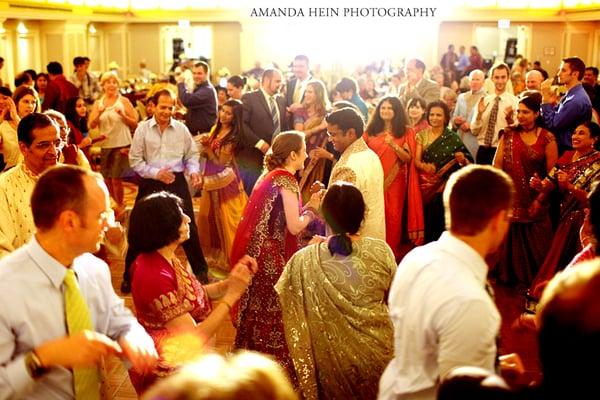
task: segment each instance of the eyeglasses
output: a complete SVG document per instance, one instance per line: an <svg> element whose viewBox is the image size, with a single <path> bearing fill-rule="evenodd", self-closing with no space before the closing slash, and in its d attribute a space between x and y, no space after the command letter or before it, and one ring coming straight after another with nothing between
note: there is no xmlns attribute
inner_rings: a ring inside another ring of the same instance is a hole
<svg viewBox="0 0 600 400"><path fill-rule="evenodd" d="M31 145L34 147L38 150L46 152L47 151L52 147L59 151L64 147L65 143L63 140L59 139L52 141L44 141L33 144Z"/></svg>

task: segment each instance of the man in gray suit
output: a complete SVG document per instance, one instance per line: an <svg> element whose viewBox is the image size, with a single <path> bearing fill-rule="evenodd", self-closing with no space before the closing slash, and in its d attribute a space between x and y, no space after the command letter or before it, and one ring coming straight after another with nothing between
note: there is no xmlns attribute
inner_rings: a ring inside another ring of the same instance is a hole
<svg viewBox="0 0 600 400"><path fill-rule="evenodd" d="M407 82L401 85L399 89L399 97L405 106L409 99L416 96L423 98L428 104L432 102L440 99L440 88L438 84L431 80L424 78L425 69L426 69L425 65L420 59L411 59L406 65L405 69L406 71Z"/></svg>
<svg viewBox="0 0 600 400"><path fill-rule="evenodd" d="M236 155L245 191L250 194L262 170L264 154L269 150L272 139L279 133L287 129L286 118L286 108L285 99L279 93L282 82L282 73L276 69L266 69L263 74L259 90L242 95L243 111L243 129L240 152Z"/></svg>

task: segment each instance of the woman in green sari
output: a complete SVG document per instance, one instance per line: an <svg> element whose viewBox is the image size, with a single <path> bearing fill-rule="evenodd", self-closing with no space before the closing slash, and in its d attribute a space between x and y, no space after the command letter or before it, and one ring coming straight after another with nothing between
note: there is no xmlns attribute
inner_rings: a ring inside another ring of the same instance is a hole
<svg viewBox="0 0 600 400"><path fill-rule="evenodd" d="M286 339L303 398L308 399L376 399L379 378L393 355L393 331L385 299L396 268L394 254L385 241L357 235L364 216L365 206L361 192L354 186L345 182L337 182L328 189L321 207L324 218L334 234L297 252L288 262L275 288L278 294L281 306Z"/></svg>
<svg viewBox="0 0 600 400"><path fill-rule="evenodd" d="M419 173L420 182L424 208L425 222L425 243L437 240L445 228L442 195L446 182L451 174L458 169L472 162L473 158L457 134L448 128L450 117L448 106L443 101L435 101L427 105L427 116L430 127L419 132L416 136L416 143L415 165Z"/></svg>

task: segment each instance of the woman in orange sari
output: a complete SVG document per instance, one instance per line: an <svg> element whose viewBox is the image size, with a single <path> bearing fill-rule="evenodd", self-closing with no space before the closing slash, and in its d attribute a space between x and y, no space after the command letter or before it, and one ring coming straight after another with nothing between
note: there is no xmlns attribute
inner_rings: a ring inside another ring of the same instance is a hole
<svg viewBox="0 0 600 400"><path fill-rule="evenodd" d="M376 109L363 137L368 146L379 156L384 172L384 195L386 226L386 240L398 261L408 249L401 246L403 239L407 238L415 244L421 244L424 237L424 222L421 196L418 177L412 155L416 150L415 136L411 129L407 127L407 117L398 98L390 96L382 99ZM402 225L406 214L406 228Z"/></svg>
<svg viewBox="0 0 600 400"><path fill-rule="evenodd" d="M315 181L328 182L333 156L326 158L317 157L315 154L315 149L325 149L328 142L328 137L326 133L326 126L325 117L330 107L329 102L324 84L320 80L315 80L308 83L302 99L302 107L297 110L294 114L294 129L305 133L307 152L311 158L306 161L302 177L299 184L304 203L310 199L310 187Z"/></svg>

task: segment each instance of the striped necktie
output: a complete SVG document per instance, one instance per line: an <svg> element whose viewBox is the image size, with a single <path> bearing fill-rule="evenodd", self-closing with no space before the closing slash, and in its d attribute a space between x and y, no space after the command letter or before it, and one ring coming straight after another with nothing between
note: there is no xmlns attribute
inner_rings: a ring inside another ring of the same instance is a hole
<svg viewBox="0 0 600 400"><path fill-rule="evenodd" d="M495 128L497 121L499 107L499 103L501 99L498 95L495 99L495 101L490 113L487 129L485 135L484 141L484 145L488 147L492 146L494 134L495 132Z"/></svg>
<svg viewBox="0 0 600 400"><path fill-rule="evenodd" d="M84 330L93 330L92 322L88 306L79 289L79 286L73 270L68 268L63 283L67 327L69 335L73 335ZM95 366L90 368L73 368L75 399L85 399L100 400L100 388L99 371Z"/></svg>
<svg viewBox="0 0 600 400"><path fill-rule="evenodd" d="M272 135L273 138L278 134L280 133L280 126L279 117L277 113L277 108L275 100L273 96L269 97L270 109L272 116L272 120L274 128L273 137Z"/></svg>

